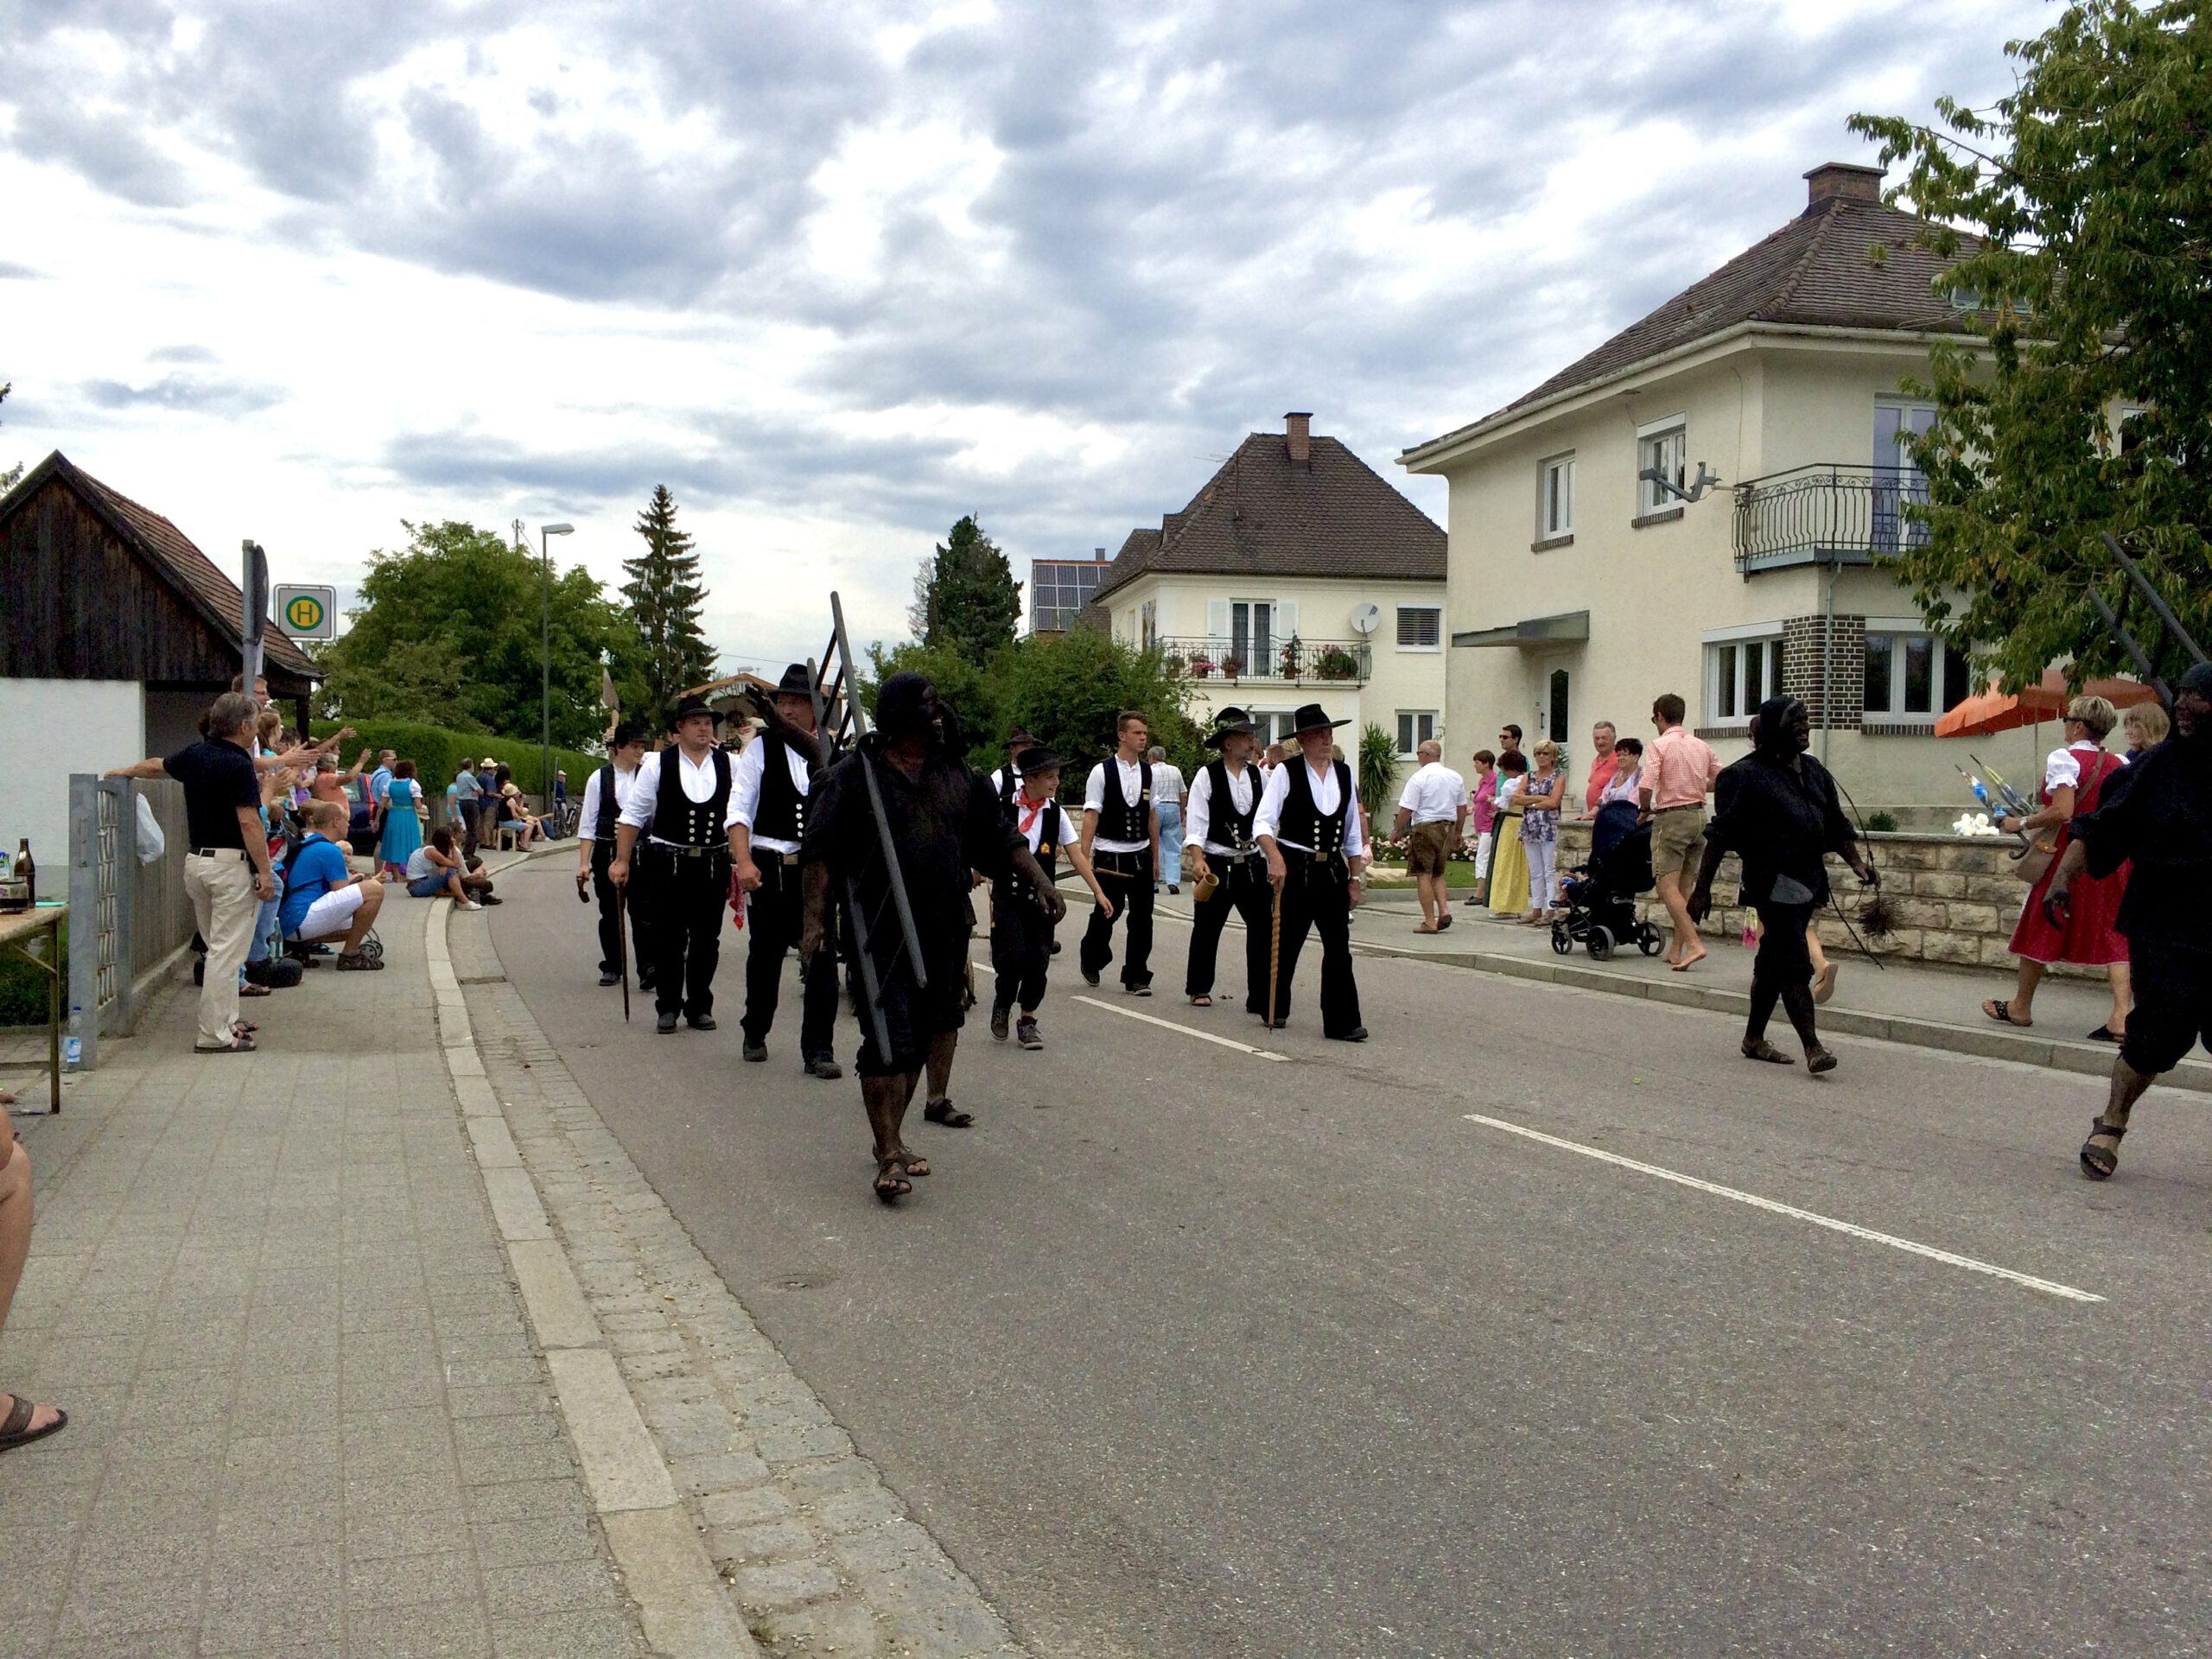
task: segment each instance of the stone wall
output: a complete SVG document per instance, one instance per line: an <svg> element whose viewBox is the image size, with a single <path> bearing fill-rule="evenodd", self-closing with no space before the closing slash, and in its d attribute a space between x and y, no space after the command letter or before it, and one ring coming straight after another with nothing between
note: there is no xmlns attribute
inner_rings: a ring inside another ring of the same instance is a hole
<svg viewBox="0 0 2212 1659"><path fill-rule="evenodd" d="M1864 940L1877 955L1970 968L2011 968L2015 964L2007 945L2028 888L2010 870L2008 850L2018 845L2012 838L1978 838L1898 833L1872 835L1872 861L1895 917L1895 931L1887 940ZM1588 825L1567 822L1561 825L1560 867L1565 870L1587 860ZM1739 936L1746 918L1741 907L1718 903L1701 930L1710 936L1732 938ZM1864 899L1849 871L1830 861L1838 901L1854 922ZM1850 948L1852 938L1833 909L1824 910L1816 925L1824 942L1834 948ZM1733 855L1724 861L1713 886L1716 900L1734 900L1739 876ZM1665 911L1653 895L1638 906L1646 918L1664 925ZM2052 972L2102 978L2101 969L2076 969L2063 964Z"/></svg>

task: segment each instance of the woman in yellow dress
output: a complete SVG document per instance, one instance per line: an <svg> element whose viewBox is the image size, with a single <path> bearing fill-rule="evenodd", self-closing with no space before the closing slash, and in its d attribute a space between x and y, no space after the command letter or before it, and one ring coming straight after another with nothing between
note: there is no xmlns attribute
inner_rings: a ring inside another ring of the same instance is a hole
<svg viewBox="0 0 2212 1659"><path fill-rule="evenodd" d="M1525 788L1528 762L1521 753L1510 751L1498 756L1497 810L1490 870L1489 907L1492 913L1519 920L1527 911L1530 903L1529 868L1520 836L1522 813L1517 798Z"/></svg>

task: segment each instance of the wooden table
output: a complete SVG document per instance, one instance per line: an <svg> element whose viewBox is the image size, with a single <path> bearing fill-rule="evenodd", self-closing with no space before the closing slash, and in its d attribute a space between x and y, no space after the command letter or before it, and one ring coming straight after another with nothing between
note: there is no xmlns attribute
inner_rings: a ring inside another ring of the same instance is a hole
<svg viewBox="0 0 2212 1659"><path fill-rule="evenodd" d="M48 976L50 1094L49 1114L58 1114L61 1107L61 975L60 930L68 911L64 901L41 901L33 909L21 912L0 913L0 953L12 954L39 967ZM29 946L43 933L47 948L43 957L33 954Z"/></svg>

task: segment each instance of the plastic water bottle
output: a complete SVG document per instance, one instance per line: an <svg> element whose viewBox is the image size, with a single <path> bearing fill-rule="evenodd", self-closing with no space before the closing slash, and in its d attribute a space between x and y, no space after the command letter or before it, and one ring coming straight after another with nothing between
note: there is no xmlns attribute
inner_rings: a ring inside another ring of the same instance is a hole
<svg viewBox="0 0 2212 1659"><path fill-rule="evenodd" d="M64 1071L73 1071L79 1069L81 1063L83 1020L81 1005L73 1003L68 1019L63 1048Z"/></svg>

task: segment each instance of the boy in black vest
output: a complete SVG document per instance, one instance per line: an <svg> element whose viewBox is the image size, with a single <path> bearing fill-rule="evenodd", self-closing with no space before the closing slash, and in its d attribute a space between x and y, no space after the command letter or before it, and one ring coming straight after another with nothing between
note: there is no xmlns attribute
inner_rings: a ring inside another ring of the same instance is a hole
<svg viewBox="0 0 2212 1659"><path fill-rule="evenodd" d="M1018 1002L1020 1011L1014 1035L1023 1049L1036 1050L1045 1046L1035 1016L1045 993L1053 925L1031 881L1017 872L994 884L991 943L995 988L990 1028L995 1040L1007 1040L1010 1014ZM1043 747L1024 749L1015 766L1022 787L1014 801L1015 832L1023 837L1048 881L1057 876L1057 855L1065 847L1071 865L1090 889L1098 909L1110 918L1114 905L1100 885L1071 821L1056 799L1061 779L1061 759Z"/></svg>
<svg viewBox="0 0 2212 1659"><path fill-rule="evenodd" d="M1249 1013L1265 1017L1273 891L1253 827L1267 780L1252 761L1257 744L1256 728L1242 709L1223 709L1205 746L1220 750L1220 757L1198 771L1191 782L1186 802L1185 837L1193 861L1193 933L1187 958L1185 995L1193 1006L1211 1007L1218 944L1232 910L1244 921L1248 982L1244 1005Z"/></svg>
<svg viewBox="0 0 2212 1659"><path fill-rule="evenodd" d="M619 982L624 915L627 912L639 990L652 988L651 930L640 886L618 890L607 874L615 853L619 816L634 791L638 772L650 739L650 728L634 719L618 725L608 746L609 760L585 782L578 824L579 855L576 879L580 896L594 895L599 905L600 985L611 987Z"/></svg>
<svg viewBox="0 0 2212 1659"><path fill-rule="evenodd" d="M619 887L627 886L634 857L648 871L645 903L652 916L658 1031L672 1034L681 1014L695 1030L714 1030L712 982L718 964L721 934L728 899L731 862L727 830L732 789L731 759L715 744L715 728L722 717L699 696L688 695L678 704L673 722L677 744L643 758L629 802L621 810L609 878Z"/></svg>
<svg viewBox="0 0 2212 1659"><path fill-rule="evenodd" d="M1294 715L1299 751L1272 772L1255 817L1255 836L1263 849L1277 912L1269 926L1280 928L1280 953L1271 1027L1287 1022L1297 960L1309 927L1319 934L1324 951L1320 992L1323 1034L1337 1040L1365 1041L1350 946L1350 912L1360 900L1367 849L1355 780L1345 762L1332 759L1333 726L1319 704L1307 704Z"/></svg>
<svg viewBox="0 0 2212 1659"><path fill-rule="evenodd" d="M766 1040L779 1006L783 957L798 944L803 920L803 893L798 867L808 804L819 755L809 671L804 664L791 664L776 688L765 729L738 756L734 779L729 837L738 887L749 895L747 913L751 936L747 954L743 1057L747 1061L766 1061ZM842 1076L832 1052L837 994L835 957L826 954L801 963L802 1007L799 1051L807 1074L829 1080Z"/></svg>
<svg viewBox="0 0 2212 1659"><path fill-rule="evenodd" d="M1091 770L1086 786L1081 844L1118 908L1095 907L1080 945L1079 963L1085 982L1095 988L1113 957L1112 931L1117 915L1127 918L1126 954L1121 978L1126 991L1139 996L1151 995L1148 960L1154 932L1154 889L1158 856L1159 819L1153 802L1152 768L1144 757L1150 734L1145 715L1128 710L1117 715L1117 753Z"/></svg>

